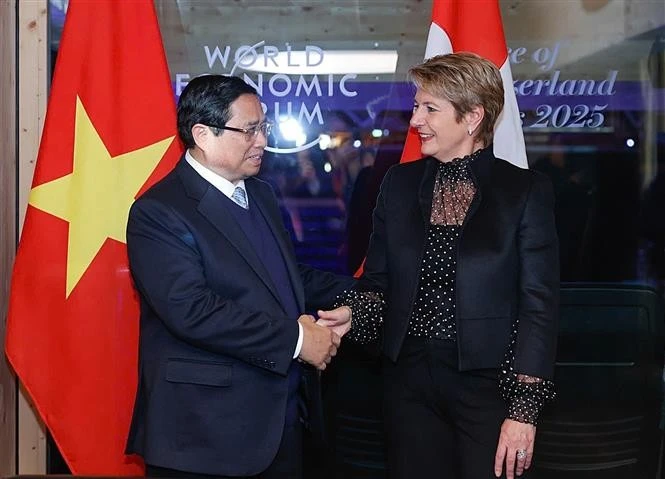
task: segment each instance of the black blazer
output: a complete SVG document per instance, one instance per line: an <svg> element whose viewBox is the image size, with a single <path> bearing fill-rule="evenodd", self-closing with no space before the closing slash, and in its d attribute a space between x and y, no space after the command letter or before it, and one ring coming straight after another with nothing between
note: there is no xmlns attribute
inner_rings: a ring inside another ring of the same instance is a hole
<svg viewBox="0 0 665 479"><path fill-rule="evenodd" d="M513 323L519 319L515 356L516 372L550 379L553 374L557 335L559 278L558 244L553 213L553 195L549 179L535 171L521 169L493 156L491 144L472 163L472 176L478 190L462 227L457 254L456 317L460 370L498 368L508 348ZM384 354L396 362L406 333L416 297L430 217L437 160L429 156L421 160L392 167L384 178L373 217L373 230L363 275L358 289L384 291L387 303L383 338Z"/></svg>
<svg viewBox="0 0 665 479"><path fill-rule="evenodd" d="M287 317L274 285L243 231L223 202L229 200L198 174L183 158L173 171L136 201L130 211L127 230L127 242L130 267L141 302L139 368L139 380L127 451L142 455L147 463L168 468L218 475L255 475L272 463L279 445L285 420L288 385L287 373L298 338L297 318ZM302 312L330 305L338 293L352 285L353 281L297 264L292 244L283 224L275 195L268 183L251 177L245 183L252 208L258 208L272 230L285 261L298 305Z"/></svg>

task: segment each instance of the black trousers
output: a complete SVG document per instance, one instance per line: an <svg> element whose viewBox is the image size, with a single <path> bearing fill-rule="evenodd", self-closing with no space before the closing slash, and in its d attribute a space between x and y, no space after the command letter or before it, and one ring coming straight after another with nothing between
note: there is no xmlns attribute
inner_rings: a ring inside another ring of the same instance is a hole
<svg viewBox="0 0 665 479"><path fill-rule="evenodd" d="M507 408L498 388L498 373L497 369L459 372L457 368L457 346L455 342L407 337L396 364L386 359L384 392L388 471L390 479L494 479L494 460L501 425L506 416Z"/></svg>
<svg viewBox="0 0 665 479"><path fill-rule="evenodd" d="M299 420L296 424L285 427L279 448L276 457L266 470L255 476L242 476L246 479L302 479L303 471L303 429ZM221 476L195 473L159 467L157 466L146 464L146 477L165 477L193 479L237 479L241 476Z"/></svg>

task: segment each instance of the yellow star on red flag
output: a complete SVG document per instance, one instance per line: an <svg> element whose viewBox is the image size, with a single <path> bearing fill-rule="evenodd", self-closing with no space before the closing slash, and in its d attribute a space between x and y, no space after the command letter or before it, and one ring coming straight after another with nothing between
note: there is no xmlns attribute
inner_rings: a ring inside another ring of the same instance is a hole
<svg viewBox="0 0 665 479"><path fill-rule="evenodd" d="M68 222L69 230L66 269L66 297L71 293L104 243L108 238L125 243L125 232L129 209L137 194L164 155L173 140L173 136L136 150L112 157L82 104L77 96L76 108L73 173L32 188L28 204Z"/></svg>

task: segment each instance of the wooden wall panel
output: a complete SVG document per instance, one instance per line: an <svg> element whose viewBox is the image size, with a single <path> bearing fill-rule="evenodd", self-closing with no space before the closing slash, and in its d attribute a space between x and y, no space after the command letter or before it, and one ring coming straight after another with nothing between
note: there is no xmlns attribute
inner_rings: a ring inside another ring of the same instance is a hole
<svg viewBox="0 0 665 479"><path fill-rule="evenodd" d="M18 1L18 35L19 39L18 58L18 81L19 85L18 102L18 135L19 147L17 184L18 192L17 218L19 230L23 223L42 129L45 117L49 76L48 71L47 0ZM46 472L46 444L44 427L37 418L24 392L20 391L18 405L18 474L42 474Z"/></svg>
<svg viewBox="0 0 665 479"><path fill-rule="evenodd" d="M15 250L16 224L16 161L17 157L16 126L16 0L5 0L0 3L0 75L0 345L4 345L6 318L10 279ZM0 354L0 476L16 474L16 380L5 358L4 354Z"/></svg>

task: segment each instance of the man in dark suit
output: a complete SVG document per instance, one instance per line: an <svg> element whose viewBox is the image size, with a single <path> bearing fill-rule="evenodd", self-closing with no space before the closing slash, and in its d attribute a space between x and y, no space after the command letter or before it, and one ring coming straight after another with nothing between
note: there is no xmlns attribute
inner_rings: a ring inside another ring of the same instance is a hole
<svg viewBox="0 0 665 479"><path fill-rule="evenodd" d="M137 200L130 211L127 234L130 268L141 299L139 381L127 452L143 455L149 476L296 478L302 477L302 386L318 379L316 374L304 375L310 364L321 371L336 353L340 338L332 331L316 324L313 317L302 312L330 304L338 293L353 286L353 280L298 265L271 186L256 178L269 132L256 90L234 76L208 75L193 79L182 93L178 107L178 131L187 151L173 171Z"/></svg>

